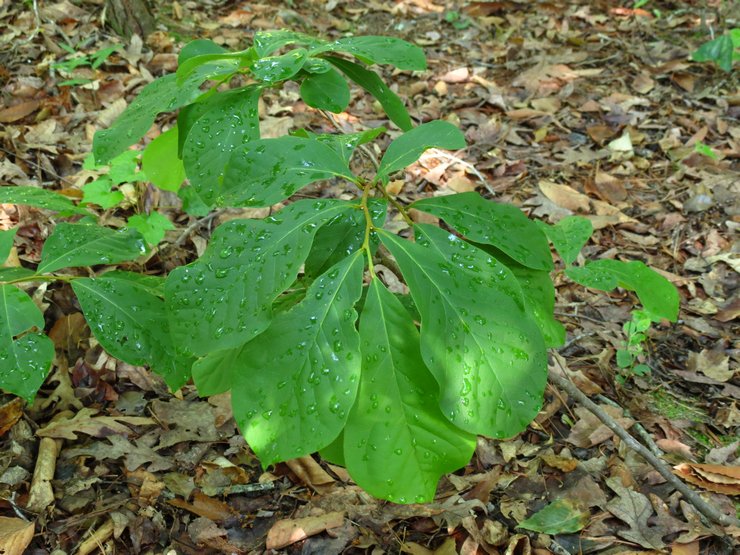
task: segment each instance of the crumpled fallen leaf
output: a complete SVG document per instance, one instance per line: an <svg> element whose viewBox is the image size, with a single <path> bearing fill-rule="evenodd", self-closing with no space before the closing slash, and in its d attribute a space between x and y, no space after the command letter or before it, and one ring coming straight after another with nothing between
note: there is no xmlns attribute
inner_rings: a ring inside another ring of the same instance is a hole
<svg viewBox="0 0 740 555"><path fill-rule="evenodd" d="M286 519L277 521L267 534L266 545L267 550L276 549L280 549L309 537L330 529L341 527L344 522L344 512L330 512L321 515L295 519Z"/></svg>
<svg viewBox="0 0 740 555"><path fill-rule="evenodd" d="M134 432L123 423L139 426L154 425L156 421L147 417L109 416L93 416L99 411L89 408L82 408L73 418L50 423L36 432L38 436L73 440L77 439L77 432L100 438L112 435L122 435L127 437Z"/></svg>
<svg viewBox="0 0 740 555"><path fill-rule="evenodd" d="M0 406L0 438L9 430L10 430L21 417L23 412L24 401L20 398L13 398L11 401Z"/></svg>
<svg viewBox="0 0 740 555"><path fill-rule="evenodd" d="M730 495L740 495L740 466L729 466L706 464L683 463L673 467L675 473L687 481L709 491Z"/></svg>
<svg viewBox="0 0 740 555"><path fill-rule="evenodd" d="M729 368L729 356L725 355L724 350L720 349L703 349L700 353L689 352L687 364L688 369L696 372L700 372L709 377L721 382L725 382L732 378L735 372Z"/></svg>
<svg viewBox="0 0 740 555"><path fill-rule="evenodd" d="M649 500L645 495L623 486L619 477L607 478L607 485L618 495L607 504L606 508L609 512L629 526L629 530L617 530L617 535L625 539L636 543L647 549L663 549L662 535L666 532L648 524L648 520L653 514L654 510Z"/></svg>
<svg viewBox="0 0 740 555"><path fill-rule="evenodd" d="M34 523L17 518L0 517L0 552L4 555L23 555L23 554L33 538L34 532Z"/></svg>

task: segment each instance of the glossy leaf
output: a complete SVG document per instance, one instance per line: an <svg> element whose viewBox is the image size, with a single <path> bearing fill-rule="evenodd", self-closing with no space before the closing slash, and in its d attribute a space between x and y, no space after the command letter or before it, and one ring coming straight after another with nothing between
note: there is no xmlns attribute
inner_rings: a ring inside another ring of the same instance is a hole
<svg viewBox="0 0 740 555"><path fill-rule="evenodd" d="M5 263L12 249L15 236L19 228L13 228L8 230L0 230L0 264Z"/></svg>
<svg viewBox="0 0 740 555"><path fill-rule="evenodd" d="M257 59L251 66L252 73L256 79L268 83L275 83L290 78L299 72L307 60L307 51L303 48L298 48L280 56L270 56Z"/></svg>
<svg viewBox="0 0 740 555"><path fill-rule="evenodd" d="M344 456L349 473L358 484L374 496L399 503L422 503L434 500L438 478L467 464L475 448L476 436L461 431L446 420L437 403L438 393L433 377L422 361L419 334L409 314L393 294L375 277L370 285L360 320L362 374L357 401L353 407L344 430Z"/></svg>
<svg viewBox="0 0 740 555"><path fill-rule="evenodd" d="M210 54L222 54L227 52L226 49L212 41L207 39L197 39L190 42L183 47L178 55L178 66L180 66L189 59L198 56Z"/></svg>
<svg viewBox="0 0 740 555"><path fill-rule="evenodd" d="M0 283L13 281L16 280L26 280L37 274L35 272L23 267L10 267L8 268L0 268Z"/></svg>
<svg viewBox="0 0 740 555"><path fill-rule="evenodd" d="M427 68L424 52L420 47L395 37L375 36L356 36L343 38L313 50L311 54L327 51L352 53L365 63L389 64L403 70L423 70Z"/></svg>
<svg viewBox="0 0 740 555"><path fill-rule="evenodd" d="M344 78L335 70L330 68L327 72L311 74L304 78L301 85L300 92L302 98L306 104L314 108L324 110L335 113L340 113L346 109L350 100L350 90L348 85Z"/></svg>
<svg viewBox="0 0 740 555"><path fill-rule="evenodd" d="M498 438L509 437L523 430L539 411L546 381L546 355L541 333L526 309L520 285L509 269L486 253L463 240L436 227L422 224L415 226L416 244L379 230L382 242L395 257L421 316L421 348L424 361L440 385L442 413L455 425L469 432Z"/></svg>
<svg viewBox="0 0 740 555"><path fill-rule="evenodd" d="M179 66L176 73L177 85L181 86L188 81L194 78L200 78L201 82L210 79L226 79L241 68L247 66L256 59L253 49L248 49L238 52L208 53L190 57L183 61Z"/></svg>
<svg viewBox="0 0 740 555"><path fill-rule="evenodd" d="M553 268L552 258L547 239L534 222L526 217L519 209L512 205L499 203L483 199L477 192L462 193L422 199L413 203L412 207L429 213L439 217L461 234L473 241L493 245L521 264L534 269L549 270Z"/></svg>
<svg viewBox="0 0 740 555"><path fill-rule="evenodd" d="M142 238L138 231L131 229L115 230L96 225L81 224L59 223L44 244L41 255L41 260L37 269L37 273L49 273L62 268L103 264L113 264L125 261L133 260L146 253L146 247Z"/></svg>
<svg viewBox="0 0 740 555"><path fill-rule="evenodd" d="M83 214L87 215L90 213L85 209L77 206L67 197L49 190L31 186L6 186L0 187L0 203L26 205L49 210L74 214Z"/></svg>
<svg viewBox="0 0 740 555"><path fill-rule="evenodd" d="M183 163L178 156L178 127L176 125L167 131L161 134L148 145L142 154L142 168L148 180L161 189L176 192L180 187L185 179L185 171Z"/></svg>
<svg viewBox="0 0 740 555"><path fill-rule="evenodd" d="M329 147L317 141L290 136L273 139L262 139L237 148L232 155L226 170L221 188L217 196L203 194L204 200L220 206L271 206L283 200L314 181L336 177L342 177L352 181L356 180L344 161Z"/></svg>
<svg viewBox="0 0 740 555"><path fill-rule="evenodd" d="M547 236L566 265L572 264L593 233L593 227L591 221L586 218L578 216L567 216L554 225L549 225L540 221L536 222Z"/></svg>
<svg viewBox="0 0 740 555"><path fill-rule="evenodd" d="M566 269L566 275L578 283L591 288L605 291L609 291L619 286L629 290L635 291L641 303L654 320L664 318L675 322L678 316L679 302L678 290L665 278L639 261L622 262L618 260L602 259L589 262L584 267L570 267Z"/></svg>
<svg viewBox="0 0 740 555"><path fill-rule="evenodd" d="M87 321L96 338L109 354L132 365L147 365L162 376L172 390L179 389L190 377L191 360L178 354L171 339L164 301L153 293L151 287L124 273L118 272L95 278L80 278L72 281L72 286Z"/></svg>
<svg viewBox="0 0 740 555"><path fill-rule="evenodd" d="M342 261L317 279L310 287L304 300L289 311L277 316L266 331L246 345L234 365L234 382L232 392L232 404L234 417L246 439L264 466L312 453L328 445L338 436L345 424L350 409L354 403L360 374L359 335L355 326L357 314L353 307L359 298L362 288L363 259L361 253L355 253Z"/></svg>
<svg viewBox="0 0 740 555"><path fill-rule="evenodd" d="M201 197L213 199L218 198L218 192L223 181L227 165L231 156L238 147L259 138L258 102L261 88L256 86L250 86L243 88L212 96L205 105L209 106L190 128L183 150L183 156L186 172L191 184Z"/></svg>
<svg viewBox="0 0 740 555"><path fill-rule="evenodd" d="M255 33L254 38L253 47L258 56L262 58L271 54L280 48L287 45L296 44L316 49L327 42L306 34L282 29L284 30L277 30L263 31Z"/></svg>
<svg viewBox="0 0 740 555"><path fill-rule="evenodd" d="M433 148L440 148L454 150L465 148L466 144L464 136L460 129L448 122L439 120L423 124L408 131L393 141L389 146L381 160L377 174L379 178L386 179L392 173L400 170L415 162L426 149Z"/></svg>
<svg viewBox="0 0 740 555"><path fill-rule="evenodd" d="M583 529L590 522L590 512L578 506L572 501L566 498L561 498L551 503L528 518L520 523L517 527L550 535L571 534L575 533Z"/></svg>
<svg viewBox="0 0 740 555"><path fill-rule="evenodd" d="M192 367L192 375L193 381L197 388L198 394L202 397L207 397L229 391L232 387L234 378L234 366L243 349L243 346L234 348L210 352L195 362Z"/></svg>
<svg viewBox="0 0 740 555"><path fill-rule="evenodd" d="M192 264L175 269L167 278L166 296L173 336L177 342L198 355L239 346L265 330L270 323L272 302L295 281L298 272L308 253L311 242L318 228L341 213L353 209L349 203L337 200L302 200L289 205L277 213L263 220L251 219L233 220L217 227L203 256Z"/></svg>
<svg viewBox="0 0 740 555"><path fill-rule="evenodd" d="M47 376L54 356L54 346L51 340L42 333L28 331L35 328L43 332L44 324L43 315L28 295L13 285L0 285L0 365L3 370L0 374L0 389L19 396L31 402Z"/></svg>
<svg viewBox="0 0 740 555"><path fill-rule="evenodd" d="M340 157L348 167L355 151L358 146L370 142L385 132L386 128L381 126L377 128L372 128L361 132L353 133L348 133L316 134L303 129L296 131L293 135L298 137L314 139L332 148Z"/></svg>
<svg viewBox="0 0 740 555"><path fill-rule="evenodd" d="M379 102L390 119L400 128L405 131L412 129L413 125L408 112L403 102L381 79L376 73L356 63L336 57L327 56L327 60L340 70L350 79L369 93Z"/></svg>

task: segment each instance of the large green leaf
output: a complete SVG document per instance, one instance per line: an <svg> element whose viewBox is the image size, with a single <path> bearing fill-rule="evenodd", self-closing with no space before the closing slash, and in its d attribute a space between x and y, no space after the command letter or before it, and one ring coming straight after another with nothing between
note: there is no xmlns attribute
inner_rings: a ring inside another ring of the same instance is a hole
<svg viewBox="0 0 740 555"><path fill-rule="evenodd" d="M148 145L142 154L142 169L148 180L161 189L176 192L182 184L185 178L185 171L182 160L178 157L178 126L176 125L167 131L161 134Z"/></svg>
<svg viewBox="0 0 740 555"><path fill-rule="evenodd" d="M407 110L403 102L382 80L376 73L363 67L359 64L335 57L327 56L327 60L340 70L350 79L377 99L390 119L400 128L405 131L412 129L413 125Z"/></svg>
<svg viewBox="0 0 740 555"><path fill-rule="evenodd" d="M277 316L266 331L246 345L234 365L234 382L232 388L232 406L235 419L248 442L264 466L312 453L330 444L341 432L355 399L360 375L359 335L355 326L357 314L353 307L359 298L362 288L363 258L359 252L346 258L317 279L310 287L304 300L289 311Z"/></svg>
<svg viewBox="0 0 740 555"><path fill-rule="evenodd" d="M303 129L298 130L293 133L294 136L313 139L325 144L334 150L342 159L345 165L349 166L353 154L358 146L370 142L386 131L386 127L382 127L368 129L364 131L355 133L344 133L316 134Z"/></svg>
<svg viewBox="0 0 740 555"><path fill-rule="evenodd" d="M240 89L233 90L213 96L204 104L209 107L190 127L183 149L183 156L186 172L191 184L201 197L210 198L217 198L219 189L224 178L224 172L231 156L237 147L259 138L259 129L258 104L261 87L253 85Z"/></svg>
<svg viewBox="0 0 740 555"><path fill-rule="evenodd" d="M716 38L701 45L697 50L692 53L692 59L699 62L712 61L716 63L724 72L732 72L733 55L735 47L732 38L731 34L724 34Z"/></svg>
<svg viewBox="0 0 740 555"><path fill-rule="evenodd" d="M547 239L534 222L528 219L519 209L512 205L493 202L483 199L477 192L463 193L422 199L414 203L412 207L438 216L460 233L473 241L493 245L521 264L534 269L549 270L553 268L552 258Z"/></svg>
<svg viewBox="0 0 740 555"><path fill-rule="evenodd" d="M203 55L212 54L222 54L227 52L225 48L208 39L197 39L190 42L183 47L178 55L178 66L182 66L188 59Z"/></svg>
<svg viewBox="0 0 740 555"><path fill-rule="evenodd" d="M271 206L290 196L306 185L318 180L342 177L351 181L357 181L345 163L333 149L318 141L291 136L277 138L257 140L235 149L228 164L220 190L217 196L202 195L206 201L219 206Z"/></svg>
<svg viewBox="0 0 740 555"><path fill-rule="evenodd" d="M12 229L0 231L0 264L5 263L12 249L15 236L19 228L12 228Z"/></svg>
<svg viewBox="0 0 740 555"><path fill-rule="evenodd" d="M275 30L258 32L254 35L253 46L258 56L262 58L271 54L282 47L291 44L296 44L316 49L327 42L303 33L295 32L283 29L284 30Z"/></svg>
<svg viewBox="0 0 740 555"><path fill-rule="evenodd" d="M52 341L42 333L33 332L23 333L33 328L43 331L45 318L28 295L13 285L0 285L0 389L24 398L30 402L43 383L50 368L54 355L54 347Z"/></svg>
<svg viewBox="0 0 740 555"><path fill-rule="evenodd" d="M517 527L550 535L571 534L575 533L583 529L590 522L590 512L569 499L561 498L546 506L520 523Z"/></svg>
<svg viewBox="0 0 740 555"><path fill-rule="evenodd" d="M400 503L419 503L433 501L439 477L467 464L475 448L476 438L454 426L445 418L439 407L434 379L424 364L420 349L419 334L410 316L399 300L375 278L370 285L360 320L362 371L357 402L353 407L344 430L344 457L349 474L362 488L377 497Z"/></svg>
<svg viewBox="0 0 740 555"><path fill-rule="evenodd" d="M547 236L566 265L572 264L576 259L581 250L593 233L593 227L591 221L587 218L579 216L567 216L554 225L550 225L537 220L537 224Z"/></svg>
<svg viewBox="0 0 740 555"><path fill-rule="evenodd" d="M452 423L469 432L500 438L511 436L523 430L539 411L546 381L546 359L543 338L536 324L527 312L520 285L510 270L483 251L438 227L421 224L415 227L416 243L379 230L382 242L394 255L421 315L421 348L424 361L440 385L442 412Z"/></svg>
<svg viewBox="0 0 740 555"><path fill-rule="evenodd" d="M464 136L460 129L448 122L440 120L436 120L418 126L408 131L393 141L389 146L381 160L377 176L382 179L387 179L388 175L402 169L416 161L424 151L430 148L440 148L454 150L465 148L466 144Z"/></svg>
<svg viewBox="0 0 740 555"><path fill-rule="evenodd" d="M8 282L16 280L26 280L31 281L27 279L36 274L36 272L23 267L12 267L8 268L0 268L0 283L4 282Z"/></svg>
<svg viewBox="0 0 740 555"><path fill-rule="evenodd" d="M218 52L206 53L188 57L180 63L176 73L176 82L180 87L189 80L195 78L200 78L201 82L207 79L228 79L230 75L236 72L242 67L246 67L256 59L255 51L251 49L235 52Z"/></svg>
<svg viewBox="0 0 740 555"><path fill-rule="evenodd" d="M417 46L398 38L381 36L359 36L343 38L311 50L311 54L328 51L352 53L365 63L389 64L404 70L426 70L426 60L423 50Z"/></svg>
<svg viewBox="0 0 740 555"><path fill-rule="evenodd" d="M170 336L164 301L154 293L150 284L139 280L137 275L116 272L95 278L81 278L72 281L72 286L88 323L97 340L114 357L133 365L147 365L162 376L172 390L177 390L189 380L192 361L178 352Z"/></svg>
<svg viewBox="0 0 740 555"><path fill-rule="evenodd" d="M0 187L0 203L26 205L49 210L69 213L72 214L82 214L89 215L89 213L85 208L75 206L70 199L63 195L42 188L30 186L13 186L5 185Z"/></svg>
<svg viewBox="0 0 740 555"><path fill-rule="evenodd" d="M655 321L664 318L675 322L678 316L679 304L679 297L677 289L665 278L658 273L639 261L631 261L627 262L608 259L602 259L589 262L584 267L572 267L566 268L566 275L575 281L587 287L604 291L609 291L619 286L635 292L646 310Z"/></svg>
<svg viewBox="0 0 740 555"><path fill-rule="evenodd" d="M350 90L348 85L344 78L334 69L330 68L328 72L310 74L303 79L300 90L301 97L307 105L319 109L335 113L340 113L346 109L350 100Z"/></svg>
<svg viewBox="0 0 740 555"><path fill-rule="evenodd" d="M311 200L307 199L290 204L274 215L262 220L251 219L230 221L217 228L203 256L193 264L175 269L167 278L166 296L173 336L177 342L198 355L239 346L265 330L271 319L271 305L277 296L293 283L308 253L311 242L318 228L342 212L354 209L350 203L337 200Z"/></svg>
<svg viewBox="0 0 740 555"><path fill-rule="evenodd" d="M112 264L135 259L146 252L145 242L138 231L131 229L115 230L96 225L82 224L59 223L44 244L41 255L41 260L37 270L38 273L49 273L65 267L90 266L100 264Z"/></svg>
<svg viewBox="0 0 740 555"><path fill-rule="evenodd" d="M283 55L277 56L270 56L258 59L251 65L251 70L255 78L266 83L274 83L288 79L298 73L308 59L307 52L304 48L296 48Z"/></svg>

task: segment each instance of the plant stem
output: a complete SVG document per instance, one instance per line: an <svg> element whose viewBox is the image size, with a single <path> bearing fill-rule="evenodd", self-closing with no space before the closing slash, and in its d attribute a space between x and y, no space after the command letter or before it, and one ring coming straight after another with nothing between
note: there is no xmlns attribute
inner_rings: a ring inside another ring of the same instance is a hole
<svg viewBox="0 0 740 555"><path fill-rule="evenodd" d="M365 217L366 225L363 243L361 249L365 251L368 261L368 267L371 277L375 277L374 268L372 257L372 250L370 246L370 234L375 229L368 205L368 200L370 193L374 186L375 182L373 180L368 182L361 182L363 190L360 205Z"/></svg>
<svg viewBox="0 0 740 555"><path fill-rule="evenodd" d="M21 283L39 281L46 282L61 281L66 282L70 282L77 278L74 276L67 276L45 275L32 275L30 276L22 277L0 283L4 285L12 285Z"/></svg>
<svg viewBox="0 0 740 555"><path fill-rule="evenodd" d="M410 217L404 207L391 195L390 195L380 183L374 182L375 187L380 191L384 198L386 198L399 212L408 225L413 228L414 222Z"/></svg>

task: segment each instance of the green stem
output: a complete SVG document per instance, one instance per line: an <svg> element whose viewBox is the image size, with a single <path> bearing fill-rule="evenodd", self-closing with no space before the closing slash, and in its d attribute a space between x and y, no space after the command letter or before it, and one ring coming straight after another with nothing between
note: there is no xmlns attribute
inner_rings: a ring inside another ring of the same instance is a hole
<svg viewBox="0 0 740 555"><path fill-rule="evenodd" d="M398 202L394 196L390 195L387 191L381 184L376 181L371 182L381 193L399 212L408 225L413 228L415 222L411 218L408 213L402 205Z"/></svg>
<svg viewBox="0 0 740 555"><path fill-rule="evenodd" d="M365 217L366 225L363 243L361 249L365 251L368 261L368 267L371 277L375 277L373 261L372 260L372 250L370 244L370 237L371 233L375 228L368 205L368 200L375 183L373 180L368 182L362 182L363 193L361 199L360 205Z"/></svg>
<svg viewBox="0 0 740 555"><path fill-rule="evenodd" d="M10 285L28 282L42 281L46 282L61 281L68 283L76 279L76 276L67 276L45 275L34 275L18 278L12 280L1 282L1 284L6 285Z"/></svg>

